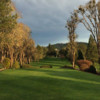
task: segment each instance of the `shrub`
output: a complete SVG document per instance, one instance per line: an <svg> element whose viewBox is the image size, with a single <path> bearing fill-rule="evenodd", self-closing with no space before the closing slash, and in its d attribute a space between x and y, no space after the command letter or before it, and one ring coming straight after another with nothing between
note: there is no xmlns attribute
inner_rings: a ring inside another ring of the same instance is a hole
<svg viewBox="0 0 100 100"><path fill-rule="evenodd" d="M19 69L20 67L19 62L17 61L15 61L12 67L12 68Z"/></svg>
<svg viewBox="0 0 100 100"><path fill-rule="evenodd" d="M28 64L24 64L23 63L22 68L32 68L32 66Z"/></svg>
<svg viewBox="0 0 100 100"><path fill-rule="evenodd" d="M79 67L81 71L89 72L92 73L96 74L96 68L93 66L91 61L85 60L80 60L78 61L77 62Z"/></svg>
<svg viewBox="0 0 100 100"><path fill-rule="evenodd" d="M80 67L81 72L82 71L85 71L91 67L86 64L82 64Z"/></svg>
<svg viewBox="0 0 100 100"><path fill-rule="evenodd" d="M40 66L40 68L52 68L52 66L50 65L43 65L45 66Z"/></svg>
<svg viewBox="0 0 100 100"><path fill-rule="evenodd" d="M61 68L68 69L73 69L73 67L71 66L61 66Z"/></svg>
<svg viewBox="0 0 100 100"><path fill-rule="evenodd" d="M91 66L92 64L92 62L87 60L78 60L77 63L79 67L83 64L87 64L85 65Z"/></svg>
<svg viewBox="0 0 100 100"><path fill-rule="evenodd" d="M97 72L96 73L96 69L92 64L89 69L85 71L90 72L96 74Z"/></svg>
<svg viewBox="0 0 100 100"><path fill-rule="evenodd" d="M10 67L10 59L9 58L5 58L2 64L4 68L9 69Z"/></svg>

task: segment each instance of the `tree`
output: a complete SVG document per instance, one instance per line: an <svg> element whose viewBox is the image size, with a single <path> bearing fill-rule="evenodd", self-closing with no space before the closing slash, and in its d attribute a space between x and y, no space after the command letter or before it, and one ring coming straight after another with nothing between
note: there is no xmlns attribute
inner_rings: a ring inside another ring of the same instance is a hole
<svg viewBox="0 0 100 100"><path fill-rule="evenodd" d="M17 20L19 18L20 18L19 12L18 12L13 3L11 0L0 0L0 60L2 63L5 58L9 58L10 60L10 67L12 67L12 66L15 61L19 61L21 66L22 66L22 65L25 61L26 58L27 60L27 61L29 64L32 58L33 60L33 55L35 48L35 44L34 40L31 39L31 34L30 36L31 31L29 27L26 25L22 23L18 23Z"/></svg>
<svg viewBox="0 0 100 100"><path fill-rule="evenodd" d="M77 45L76 41L77 35L76 36L75 32L77 25L77 18L76 20L77 16L76 14L72 14L71 18L67 21L67 26L66 26L69 32L69 42L68 47L70 54L71 52L72 60L73 68L75 68L75 57L77 49Z"/></svg>
<svg viewBox="0 0 100 100"><path fill-rule="evenodd" d="M31 30L30 29L28 26L22 23L19 23L19 24L16 30L17 34L19 31L19 35L18 36L20 40L16 43L19 43L17 44L19 53L18 54L21 67L23 65L23 61L25 56L25 50L27 47L27 41L29 41L30 35ZM18 38L17 39L18 41Z"/></svg>
<svg viewBox="0 0 100 100"><path fill-rule="evenodd" d="M7 49L7 40L6 36L7 36L12 33L13 30L17 24L17 15L14 8L14 5L12 5L12 1L10 0L0 0L0 37L1 41L0 42L1 56L1 63L3 61L6 55L5 55L6 53L5 49ZM11 60L11 64L12 66L12 62ZM12 51L13 53L13 50Z"/></svg>
<svg viewBox="0 0 100 100"><path fill-rule="evenodd" d="M43 49L43 54L44 58L47 56L48 48L46 47L42 47Z"/></svg>
<svg viewBox="0 0 100 100"><path fill-rule="evenodd" d="M25 51L25 55L27 59L28 64L30 64L31 60L33 56L32 56L35 50L35 42L31 39L29 39L25 42L26 46Z"/></svg>
<svg viewBox="0 0 100 100"><path fill-rule="evenodd" d="M57 50L55 49L53 45L49 44L47 48L48 48L47 56L52 56L56 57L57 55Z"/></svg>
<svg viewBox="0 0 100 100"><path fill-rule="evenodd" d="M34 53L34 59L35 61L39 61L41 59L45 58L48 50L46 47L43 47L39 45L37 45L37 46Z"/></svg>
<svg viewBox="0 0 100 100"><path fill-rule="evenodd" d="M17 22L16 19L17 19L17 15L18 14L14 13L14 9L12 9L11 0L0 0L0 33L4 33L2 34L6 33L10 33L15 26Z"/></svg>
<svg viewBox="0 0 100 100"><path fill-rule="evenodd" d="M59 52L59 56L62 58L66 58L68 53L66 48L62 48Z"/></svg>
<svg viewBox="0 0 100 100"><path fill-rule="evenodd" d="M98 60L98 52L96 44L91 34L89 40L89 41L87 49L86 56L87 59L92 61L93 62L97 62Z"/></svg>
<svg viewBox="0 0 100 100"><path fill-rule="evenodd" d="M74 12L77 16L78 21L82 23L85 27L91 34L96 43L98 51L99 59L99 64L100 62L100 1L98 2L95 1L97 0L91 0L84 6L81 5L78 10L75 10Z"/></svg>
<svg viewBox="0 0 100 100"><path fill-rule="evenodd" d="M78 50L78 58L76 59L81 60L85 59L84 58L83 54L81 50Z"/></svg>

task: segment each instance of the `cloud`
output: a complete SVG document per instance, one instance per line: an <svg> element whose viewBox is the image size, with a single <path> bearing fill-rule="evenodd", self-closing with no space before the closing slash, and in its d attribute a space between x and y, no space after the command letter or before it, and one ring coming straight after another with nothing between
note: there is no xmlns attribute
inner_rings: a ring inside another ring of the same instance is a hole
<svg viewBox="0 0 100 100"><path fill-rule="evenodd" d="M68 33L66 28L65 27L66 21L69 17L71 12L75 9L81 4L84 4L90 0L13 0L15 3L18 10L22 13L23 17L23 19L21 19L21 21L28 25L31 28L32 32L32 36L34 40L35 38L36 44L47 45L49 43L62 42L66 42L67 40L67 33ZM81 29L82 30L78 31L79 35L83 29L84 36L82 33L82 38L81 36L79 37L86 40L88 39L87 36L89 36L87 31L84 31L84 28L80 27Z"/></svg>

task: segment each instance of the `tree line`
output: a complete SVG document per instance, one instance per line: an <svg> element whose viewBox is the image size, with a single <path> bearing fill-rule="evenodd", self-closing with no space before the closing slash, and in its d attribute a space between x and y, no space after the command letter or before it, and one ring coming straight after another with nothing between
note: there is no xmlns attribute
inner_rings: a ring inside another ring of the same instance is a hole
<svg viewBox="0 0 100 100"><path fill-rule="evenodd" d="M18 61L20 64L21 67L23 63L30 63L31 60L34 59L34 55L33 55L36 50L35 49L35 43L33 39L31 37L31 29L26 25L25 24L18 21L21 17L18 11L17 11L15 6L11 0L0 0L0 60L1 64L3 62L5 58L9 58L10 60L10 67L12 67L14 63L14 62Z"/></svg>

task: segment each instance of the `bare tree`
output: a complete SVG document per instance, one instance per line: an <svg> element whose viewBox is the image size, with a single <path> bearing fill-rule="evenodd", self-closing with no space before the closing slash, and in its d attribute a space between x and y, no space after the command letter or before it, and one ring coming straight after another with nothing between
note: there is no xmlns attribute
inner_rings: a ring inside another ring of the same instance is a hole
<svg viewBox="0 0 100 100"><path fill-rule="evenodd" d="M98 49L99 61L100 64L100 1L98 2L95 1L97 0L90 0L87 4L83 6L81 5L78 10L75 10L74 13L76 13L78 20L78 21L82 23L85 27L92 35L96 43Z"/></svg>

